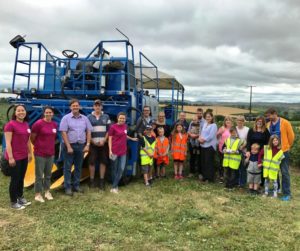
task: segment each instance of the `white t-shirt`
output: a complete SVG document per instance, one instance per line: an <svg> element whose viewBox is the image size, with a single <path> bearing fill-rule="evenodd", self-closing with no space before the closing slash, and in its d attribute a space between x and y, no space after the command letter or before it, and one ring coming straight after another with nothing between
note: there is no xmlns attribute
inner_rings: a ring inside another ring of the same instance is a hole
<svg viewBox="0 0 300 251"><path fill-rule="evenodd" d="M249 129L247 126L245 126L241 129L240 129L236 126L237 131L238 133L238 137L242 140L246 141L247 139L247 137Z"/></svg>

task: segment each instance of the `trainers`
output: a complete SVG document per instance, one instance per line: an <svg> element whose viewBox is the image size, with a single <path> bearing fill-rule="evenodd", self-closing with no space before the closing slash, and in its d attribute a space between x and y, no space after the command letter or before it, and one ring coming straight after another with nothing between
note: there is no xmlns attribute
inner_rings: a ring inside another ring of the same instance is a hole
<svg viewBox="0 0 300 251"><path fill-rule="evenodd" d="M278 197L277 193L274 193L272 197L273 198L277 198Z"/></svg>
<svg viewBox="0 0 300 251"><path fill-rule="evenodd" d="M263 197L267 197L268 195L268 193L265 193L261 196Z"/></svg>
<svg viewBox="0 0 300 251"><path fill-rule="evenodd" d="M45 194L45 198L48 200L53 200L53 196L52 195L48 190Z"/></svg>
<svg viewBox="0 0 300 251"><path fill-rule="evenodd" d="M99 189L104 191L105 189L105 184L104 179L100 179L99 185Z"/></svg>
<svg viewBox="0 0 300 251"><path fill-rule="evenodd" d="M183 179L185 178L181 175L178 175L179 179Z"/></svg>
<svg viewBox="0 0 300 251"><path fill-rule="evenodd" d="M22 198L18 198L18 203L21 205L26 206L31 205L31 202L26 200L24 197L20 197Z"/></svg>
<svg viewBox="0 0 300 251"><path fill-rule="evenodd" d="M111 191L109 192L113 193L118 194L119 192L117 188L113 188L109 190Z"/></svg>
<svg viewBox="0 0 300 251"><path fill-rule="evenodd" d="M257 190L253 190L253 194L255 195L259 195L261 193Z"/></svg>
<svg viewBox="0 0 300 251"><path fill-rule="evenodd" d="M75 187L77 188L73 188L73 192L78 193L84 193L83 189L79 188L81 187Z"/></svg>
<svg viewBox="0 0 300 251"><path fill-rule="evenodd" d="M250 194L254 194L254 191L256 190L252 189L248 189L248 193Z"/></svg>
<svg viewBox="0 0 300 251"><path fill-rule="evenodd" d="M12 209L19 210L25 209L25 206L22 205L18 203L12 203L11 206Z"/></svg>
<svg viewBox="0 0 300 251"><path fill-rule="evenodd" d="M95 188L96 186L95 180L94 179L90 179L89 184L90 189L91 188Z"/></svg>
<svg viewBox="0 0 300 251"><path fill-rule="evenodd" d="M144 185L149 188L151 187L151 184L148 182Z"/></svg>
<svg viewBox="0 0 300 251"><path fill-rule="evenodd" d="M65 191L65 195L69 196L73 196L73 193L71 189L66 189Z"/></svg>
<svg viewBox="0 0 300 251"><path fill-rule="evenodd" d="M180 179L179 176L179 175L175 175L174 177L177 181L178 180Z"/></svg>
<svg viewBox="0 0 300 251"><path fill-rule="evenodd" d="M35 196L35 201L37 201L42 203L46 202L45 201L42 196L41 194Z"/></svg>
<svg viewBox="0 0 300 251"><path fill-rule="evenodd" d="M290 201L291 197L290 199L290 195L285 195L281 197L281 200L284 201Z"/></svg>

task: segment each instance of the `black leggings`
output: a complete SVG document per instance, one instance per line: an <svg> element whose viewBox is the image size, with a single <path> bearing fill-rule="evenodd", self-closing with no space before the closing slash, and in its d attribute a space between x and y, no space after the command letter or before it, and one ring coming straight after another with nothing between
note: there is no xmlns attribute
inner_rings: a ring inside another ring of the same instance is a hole
<svg viewBox="0 0 300 251"><path fill-rule="evenodd" d="M200 153L201 161L201 174L203 175L203 179L204 181L209 180L207 181L213 182L214 181L215 167L214 159L215 157L215 151L213 147L211 146L207 148L201 148L201 155Z"/></svg>
<svg viewBox="0 0 300 251"><path fill-rule="evenodd" d="M11 179L10 183L9 188L10 199L12 203L16 203L18 198L22 197L23 195L24 179L27 168L28 160L26 157L26 159L18 160L16 162L16 166L12 167L10 167L11 169Z"/></svg>

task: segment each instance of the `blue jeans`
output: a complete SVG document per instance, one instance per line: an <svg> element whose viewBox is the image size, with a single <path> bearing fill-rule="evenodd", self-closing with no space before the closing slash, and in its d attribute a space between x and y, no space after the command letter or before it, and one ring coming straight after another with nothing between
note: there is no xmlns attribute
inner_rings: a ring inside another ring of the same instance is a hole
<svg viewBox="0 0 300 251"><path fill-rule="evenodd" d="M282 175L282 191L283 195L291 195L290 186L290 182L289 165L289 151L285 152L284 153L285 158L281 161L280 167Z"/></svg>
<svg viewBox="0 0 300 251"><path fill-rule="evenodd" d="M115 161L111 160L112 168L112 187L114 188L118 188L118 184L122 177L122 175L126 165L126 155L121 155L123 156L116 156L118 157L114 160Z"/></svg>
<svg viewBox="0 0 300 251"><path fill-rule="evenodd" d="M83 151L85 144L81 144L75 143L76 144L71 144L72 150L73 148L73 153L71 154L68 153L66 147L63 143L63 147L64 167L64 186L65 190L70 190L71 188L71 168L73 164L75 169L74 172L74 177L73 186L75 189L79 188L80 182L81 174L83 159Z"/></svg>

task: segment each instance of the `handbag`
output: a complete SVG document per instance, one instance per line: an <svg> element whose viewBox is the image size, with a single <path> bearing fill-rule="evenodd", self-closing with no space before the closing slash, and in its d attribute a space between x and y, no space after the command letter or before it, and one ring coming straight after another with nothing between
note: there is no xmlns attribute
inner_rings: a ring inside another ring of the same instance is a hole
<svg viewBox="0 0 300 251"><path fill-rule="evenodd" d="M6 176L11 176L11 168L10 168L8 160L5 159L4 154L2 154L0 160L0 164L1 172Z"/></svg>

